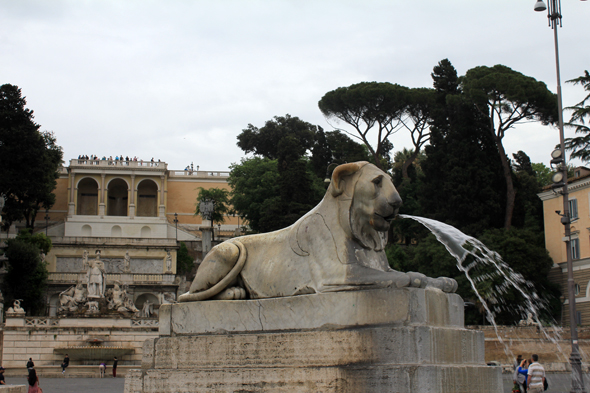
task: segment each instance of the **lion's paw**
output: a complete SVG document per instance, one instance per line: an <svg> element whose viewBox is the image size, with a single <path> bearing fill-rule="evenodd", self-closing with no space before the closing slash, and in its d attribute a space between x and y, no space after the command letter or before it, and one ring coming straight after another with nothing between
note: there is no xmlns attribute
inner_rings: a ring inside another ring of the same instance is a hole
<svg viewBox="0 0 590 393"><path fill-rule="evenodd" d="M245 299L246 297L246 290L240 287L230 287L232 288L227 288L215 296L214 295L213 299L218 300L238 300Z"/></svg>
<svg viewBox="0 0 590 393"><path fill-rule="evenodd" d="M426 286L427 282L427 277L424 275L420 273L414 272L409 272L406 274L410 277L410 282L409 287L423 288Z"/></svg>
<svg viewBox="0 0 590 393"><path fill-rule="evenodd" d="M428 278L427 286L438 288L444 292L450 293L454 293L458 287L458 283L454 279L446 277L439 277L437 278Z"/></svg>

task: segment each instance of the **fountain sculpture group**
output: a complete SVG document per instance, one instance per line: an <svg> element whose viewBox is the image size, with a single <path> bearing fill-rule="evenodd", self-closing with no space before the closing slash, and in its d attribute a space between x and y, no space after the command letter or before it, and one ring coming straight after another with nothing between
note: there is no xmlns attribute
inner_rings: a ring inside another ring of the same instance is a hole
<svg viewBox="0 0 590 393"><path fill-rule="evenodd" d="M60 293L59 298L59 306L57 310L59 314L86 314L90 315L95 314L106 313L110 310L126 315L134 314L139 312L130 296L128 295L126 286L122 286L118 283L114 283L113 288L106 289L106 272L104 264L101 260L101 252L97 249L95 259L91 260L88 259L88 252L85 250L83 254L83 269L85 269L85 282L80 281L75 285ZM128 271L129 263L129 255L127 251L124 260L124 266Z"/></svg>
<svg viewBox="0 0 590 393"><path fill-rule="evenodd" d="M502 392L501 370L484 364L484 338L482 333L464 329L463 300L455 293L457 282L448 278L430 278L418 273L404 273L390 269L384 251L385 235L402 202L388 175L371 164L361 162L341 165L334 170L331 183L322 202L290 227L271 233L234 238L212 249L200 266L189 292L179 297L181 303L164 305L160 309L159 338L144 342L142 369L130 372L126 380L125 393L204 392L473 392Z"/></svg>

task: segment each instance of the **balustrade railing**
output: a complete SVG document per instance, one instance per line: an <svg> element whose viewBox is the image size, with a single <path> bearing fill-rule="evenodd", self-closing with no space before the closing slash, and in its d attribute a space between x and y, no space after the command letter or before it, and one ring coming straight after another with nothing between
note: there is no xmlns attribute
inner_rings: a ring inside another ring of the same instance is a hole
<svg viewBox="0 0 590 393"><path fill-rule="evenodd" d="M173 275L169 274L166 275L162 274L140 274L128 273L131 275L133 282L144 282L155 283L170 282ZM72 273L54 272L48 274L48 281L59 282L65 282L73 284L77 283L80 275L85 273ZM122 280L122 276L127 274L115 274L106 274L107 284Z"/></svg>
<svg viewBox="0 0 590 393"><path fill-rule="evenodd" d="M53 317L26 317L24 327L51 327L60 326L60 321L64 319L61 318ZM135 318L129 320L129 326L134 327L158 327L159 320L156 318ZM71 325L66 320L64 325Z"/></svg>
<svg viewBox="0 0 590 393"><path fill-rule="evenodd" d="M152 168L167 169L167 163L163 162L153 161L145 161L141 160L135 161L130 160L128 161L124 160L94 159L71 159L70 162L70 166L80 166L80 165L92 167L118 167L141 168Z"/></svg>

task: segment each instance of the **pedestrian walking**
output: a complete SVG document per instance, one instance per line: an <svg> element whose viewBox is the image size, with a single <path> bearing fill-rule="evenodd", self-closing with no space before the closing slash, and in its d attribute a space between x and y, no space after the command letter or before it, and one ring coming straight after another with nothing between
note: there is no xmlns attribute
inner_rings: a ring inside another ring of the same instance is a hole
<svg viewBox="0 0 590 393"><path fill-rule="evenodd" d="M0 367L0 385L4 385L6 384L4 374L5 368L1 366Z"/></svg>
<svg viewBox="0 0 590 393"><path fill-rule="evenodd" d="M100 378L104 378L106 369L106 363L104 362L99 365Z"/></svg>
<svg viewBox="0 0 590 393"><path fill-rule="evenodd" d="M118 361L117 357L115 356L114 358L112 370L112 374L115 379L116 377L116 372Z"/></svg>
<svg viewBox="0 0 590 393"><path fill-rule="evenodd" d="M31 370L35 369L34 368L34 361L33 363L32 358L29 358L29 359L26 364L26 367L30 375Z"/></svg>
<svg viewBox="0 0 590 393"><path fill-rule="evenodd" d="M544 384L546 376L545 375L545 371L542 365L538 361L538 354L533 354L531 358L531 363L528 369L528 377L527 379L528 393L540 393L544 391Z"/></svg>
<svg viewBox="0 0 590 393"><path fill-rule="evenodd" d="M521 393L527 393L527 380L529 364L529 360L525 359L526 360L522 360L518 368L514 372L513 379L517 389L513 389L513 393L515 391Z"/></svg>
<svg viewBox="0 0 590 393"><path fill-rule="evenodd" d="M29 375L27 379L29 385L28 389L28 393L43 393L42 390L39 385L39 379L36 374L35 368L31 368L29 372Z"/></svg>

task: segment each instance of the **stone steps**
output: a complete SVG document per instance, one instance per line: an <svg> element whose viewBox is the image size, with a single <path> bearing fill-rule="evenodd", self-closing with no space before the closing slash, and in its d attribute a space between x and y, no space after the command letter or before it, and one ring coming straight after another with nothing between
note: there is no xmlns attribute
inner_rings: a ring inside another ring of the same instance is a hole
<svg viewBox="0 0 590 393"><path fill-rule="evenodd" d="M98 365L71 365L66 369L66 373L62 374L61 366L57 365L44 365L42 366L36 366L35 368L40 378L99 378L100 376ZM24 368L12 368L8 367L5 372L5 376L14 377L21 377L25 378L28 374L28 371ZM118 365L117 370L117 378L121 377L121 378L125 377L129 370L142 368L138 365ZM106 371L106 377L112 378L112 365L108 365Z"/></svg>

